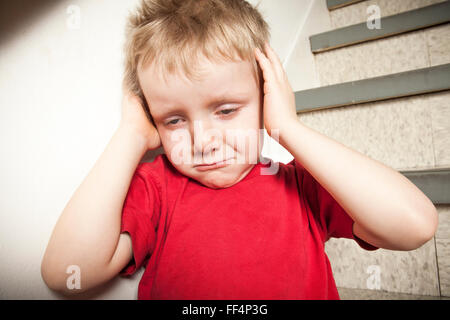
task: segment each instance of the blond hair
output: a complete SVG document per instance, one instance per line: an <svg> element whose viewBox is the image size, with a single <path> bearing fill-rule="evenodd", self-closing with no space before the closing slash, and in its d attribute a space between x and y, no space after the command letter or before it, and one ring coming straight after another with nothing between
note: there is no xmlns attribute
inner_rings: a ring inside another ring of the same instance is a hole
<svg viewBox="0 0 450 320"><path fill-rule="evenodd" d="M269 41L270 36L269 27L256 8L244 0L142 0L136 11L130 14L126 31L124 87L140 97L145 104L145 99L138 80L137 71L139 66L145 66L153 62L159 67L162 75L183 72L188 79L199 78L195 70L202 55L212 62L229 61L251 61L255 78L261 87L262 74L254 56L254 47L263 50L265 41Z"/></svg>

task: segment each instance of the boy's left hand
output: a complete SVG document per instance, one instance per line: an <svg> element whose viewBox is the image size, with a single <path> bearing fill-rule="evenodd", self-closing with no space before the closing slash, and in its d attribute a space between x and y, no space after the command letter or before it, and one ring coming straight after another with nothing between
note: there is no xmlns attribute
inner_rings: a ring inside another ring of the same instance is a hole
<svg viewBox="0 0 450 320"><path fill-rule="evenodd" d="M272 129L278 129L280 134L287 124L298 121L295 102L295 97L284 70L280 59L267 42L265 42L265 48L266 54L262 53L257 47L255 50L255 55L263 73L264 81L264 124L268 133L272 136Z"/></svg>

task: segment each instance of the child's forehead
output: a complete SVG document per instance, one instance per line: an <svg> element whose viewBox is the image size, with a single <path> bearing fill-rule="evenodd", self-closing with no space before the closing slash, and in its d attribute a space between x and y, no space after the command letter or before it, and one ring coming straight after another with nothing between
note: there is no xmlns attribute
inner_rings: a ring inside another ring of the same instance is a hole
<svg viewBox="0 0 450 320"><path fill-rule="evenodd" d="M192 65L188 67L189 71L185 70L182 66L173 67L171 68L160 63L160 64L153 62L145 66L140 66L138 69L138 75L142 78L149 76L155 79L174 82L184 81L188 83L196 83L209 82L215 80L226 80L239 74L242 76L252 72L252 66L250 62L245 60L231 61L225 61L221 60L215 61L203 58L195 62L192 62Z"/></svg>
<svg viewBox="0 0 450 320"><path fill-rule="evenodd" d="M239 99L254 92L257 88L250 63L246 61L232 62L215 63L214 62L202 64L201 76L198 80L188 78L185 74L178 72L163 75L161 69L151 65L141 69L139 75L141 85L143 90L146 95L159 102L158 105L167 105L177 101L177 98L184 99L200 99L204 101L210 99Z"/></svg>
<svg viewBox="0 0 450 320"><path fill-rule="evenodd" d="M188 97L176 94L167 96L159 95L158 98L153 100L154 103L151 103L151 111L154 116L158 117L162 117L174 112L189 110L193 111L198 109L207 108L218 106L225 104L242 104L247 102L255 95L255 91L250 87L245 88L227 87L222 87L221 90L213 91L209 92L209 94L202 94L197 91L190 93Z"/></svg>

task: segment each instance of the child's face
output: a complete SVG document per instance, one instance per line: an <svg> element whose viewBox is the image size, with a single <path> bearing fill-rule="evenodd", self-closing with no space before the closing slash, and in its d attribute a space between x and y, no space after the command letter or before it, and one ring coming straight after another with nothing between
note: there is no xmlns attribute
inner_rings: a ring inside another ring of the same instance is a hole
<svg viewBox="0 0 450 320"><path fill-rule="evenodd" d="M138 71L139 79L152 116L161 139L162 145L168 158L177 170L186 175L211 188L222 188L231 186L244 178L258 160L263 143L258 138L263 126L262 101L260 89L252 72L252 65L249 61L214 63L204 59L201 64L203 78L198 83L176 75L167 76L167 85L153 64ZM213 166L204 165L223 161L229 159L226 163Z"/></svg>

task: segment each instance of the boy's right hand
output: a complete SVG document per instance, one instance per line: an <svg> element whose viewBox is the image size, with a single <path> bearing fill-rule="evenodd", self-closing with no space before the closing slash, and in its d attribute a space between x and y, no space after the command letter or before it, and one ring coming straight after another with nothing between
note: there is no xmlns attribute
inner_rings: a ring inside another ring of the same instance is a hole
<svg viewBox="0 0 450 320"><path fill-rule="evenodd" d="M143 103L140 98L128 91L124 91L123 95L122 104L122 115L121 119L120 126L132 129L138 135L145 139L147 142L147 147L151 150L159 148L161 146L161 142L159 134L157 130L153 124L148 118L144 109Z"/></svg>

